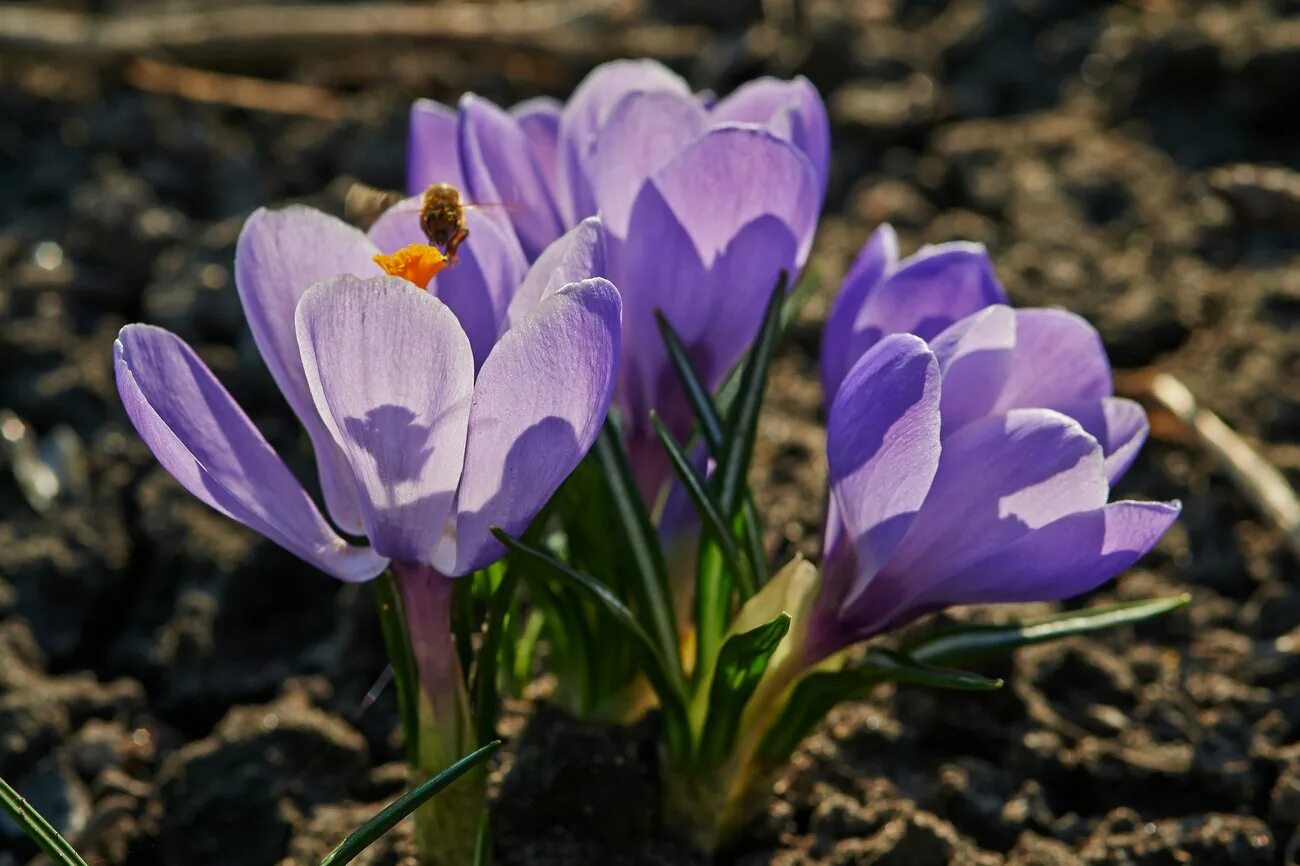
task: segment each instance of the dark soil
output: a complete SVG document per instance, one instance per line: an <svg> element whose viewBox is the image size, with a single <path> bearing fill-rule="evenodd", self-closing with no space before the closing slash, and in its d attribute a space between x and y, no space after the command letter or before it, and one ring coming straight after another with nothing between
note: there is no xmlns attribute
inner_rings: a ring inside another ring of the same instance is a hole
<svg viewBox="0 0 1300 866"><path fill-rule="evenodd" d="M406 105L417 94L452 101L466 89L506 102L540 93L565 94L606 50L595 32L579 57L555 47L404 46L205 60L214 69L323 86L345 98L341 123L204 104L133 88L124 65L6 51L0 59L0 667L0 770L72 839L93 865L172 866L311 864L404 784L391 690L361 709L385 662L369 590L339 585L191 499L156 465L120 412L108 363L115 330L133 319L165 325L191 341L303 478L311 476L308 445L254 350L231 281L233 244L242 219L258 205L300 198L337 212L349 176L383 187L401 185ZM644 13L659 24L707 29L707 47L686 57L658 29L619 44L677 51L671 62L698 86L724 91L753 73L807 74L827 97L835 132L833 180L814 263L823 289L779 359L754 478L777 558L816 553L824 468L815 362L820 316L845 264L877 222L893 221L907 246L962 237L986 242L1016 303L1067 305L1093 320L1119 367L1170 369L1294 480L1300 478L1300 5L1292 0L949 0L820 0L753 3L662 3ZM991 669L1010 684L991 696L894 689L838 710L798 754L763 819L725 861L737 864L1272 866L1300 863L1300 593L1288 549L1207 457L1177 438L1152 441L1119 492L1185 501L1184 517L1152 555L1089 602L1191 592L1189 608L1139 628L1032 650ZM501 864L687 864L700 862L656 834L653 719L625 731L595 730L541 705L514 707L496 777ZM36 852L11 824L0 823L0 865L28 863ZM375 848L370 864L402 863L410 844L400 833ZM760 6L778 18L756 27Z"/></svg>

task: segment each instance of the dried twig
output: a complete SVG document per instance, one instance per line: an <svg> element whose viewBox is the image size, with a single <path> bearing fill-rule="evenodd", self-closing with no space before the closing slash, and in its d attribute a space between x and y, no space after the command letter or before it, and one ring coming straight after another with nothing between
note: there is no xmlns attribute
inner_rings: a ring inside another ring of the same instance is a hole
<svg viewBox="0 0 1300 866"><path fill-rule="evenodd" d="M1282 473L1213 412L1199 405L1194 393L1168 372L1127 377L1121 381L1123 391L1167 411L1194 437L1198 445L1213 457L1245 496L1284 534L1295 556L1300 559L1300 500Z"/></svg>
<svg viewBox="0 0 1300 866"><path fill-rule="evenodd" d="M140 58L131 62L125 72L126 80L133 86L146 91L175 95L195 101L228 105L246 109L319 118L330 121L340 121L344 112L343 103L339 96L323 88L306 85L280 82L216 72Z"/></svg>
<svg viewBox="0 0 1300 866"><path fill-rule="evenodd" d="M363 44L430 41L452 45L479 46L511 46L602 57L628 49L630 43L648 40L677 56L689 56L700 50L703 34L691 28L671 28L671 38L665 38L664 28L639 24L634 20L635 0L535 0L527 3L387 3L218 6L169 12L94 14L22 4L0 5L0 47L33 52L76 56L99 61L120 59L163 52L169 56L218 55L225 56L312 51ZM593 39L584 22L589 19L603 22L601 39Z"/></svg>

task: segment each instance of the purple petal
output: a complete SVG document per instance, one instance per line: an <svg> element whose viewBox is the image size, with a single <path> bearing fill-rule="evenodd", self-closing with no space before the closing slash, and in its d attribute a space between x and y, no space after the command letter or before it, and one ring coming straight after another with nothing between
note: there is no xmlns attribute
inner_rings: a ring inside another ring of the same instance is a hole
<svg viewBox="0 0 1300 866"><path fill-rule="evenodd" d="M545 97L537 97L517 104L510 111L528 140L538 167L550 193L552 202L559 203L563 198L559 184L559 125L563 104L557 100Z"/></svg>
<svg viewBox="0 0 1300 866"><path fill-rule="evenodd" d="M634 200L643 183L704 130L707 120L706 112L690 97L666 91L637 92L626 95L611 111L588 158L585 170L601 218L611 231L626 237Z"/></svg>
<svg viewBox="0 0 1300 866"><path fill-rule="evenodd" d="M522 531L588 451L604 420L614 385L619 347L621 299L612 284L602 279L592 279L566 286L542 302L532 314L504 335L482 368L474 391L464 472L457 503L453 574L463 574L496 560L504 551L488 530L495 525L514 535ZM439 552L440 561L452 560L448 538Z"/></svg>
<svg viewBox="0 0 1300 866"><path fill-rule="evenodd" d="M604 234L600 217L589 217L544 250L529 270L510 302L507 319L512 327L533 311L539 303L567 285L591 278L604 276L606 271Z"/></svg>
<svg viewBox="0 0 1300 866"><path fill-rule="evenodd" d="M1091 590L1133 564L1155 545L1182 510L1179 503L1121 501L1064 517L1027 534L991 556L954 574L931 592L930 597L943 605L1062 600Z"/></svg>
<svg viewBox="0 0 1300 866"><path fill-rule="evenodd" d="M469 200L476 203L503 204L510 207L510 220L520 239L526 256L531 260L564 231L558 212L532 152L531 144L518 123L511 115L490 102L470 94L463 97L460 103L460 129L461 165Z"/></svg>
<svg viewBox="0 0 1300 866"><path fill-rule="evenodd" d="M527 271L527 264L514 232L501 221L482 211L471 209L465 215L469 235L459 249L457 263L439 273L429 285L429 291L453 311L470 340L477 368L481 365L506 326L508 308L513 295ZM370 237L383 252L391 252L413 243L428 243L418 224L419 201L413 197L396 205L383 214L370 229Z"/></svg>
<svg viewBox="0 0 1300 866"><path fill-rule="evenodd" d="M840 522L852 540L856 556L854 587L839 589L838 594L849 603L863 590L892 555L925 501L940 460L940 377L937 361L924 342L913 335L894 335L880 342L853 367L837 394L828 416L827 447L831 491L836 511L825 549L833 551Z"/></svg>
<svg viewBox="0 0 1300 866"><path fill-rule="evenodd" d="M873 631L892 620L898 611L926 605L932 588L951 575L990 556L1029 532L1074 512L1102 507L1108 494L1100 445L1073 420L1052 410L1024 409L976 421L944 440L942 458L928 496L909 531L852 617L865 631Z"/></svg>
<svg viewBox="0 0 1300 866"><path fill-rule="evenodd" d="M412 104L409 116L407 167L407 192L412 195L419 195L431 184L445 182L462 189L465 185L461 168L458 135L459 119L455 110L431 100L421 99Z"/></svg>
<svg viewBox="0 0 1300 866"><path fill-rule="evenodd" d="M357 480L366 531L376 550L398 561L428 563L447 520L462 469L473 384L473 357L469 342L451 310L432 295L397 277L361 280L348 276L324 281L305 294L297 311L297 331L308 382L322 416L347 455Z"/></svg>
<svg viewBox="0 0 1300 866"><path fill-rule="evenodd" d="M329 526L303 488L227 392L187 344L168 331L147 325L130 325L122 329L114 347L116 381L125 409L140 435L167 471L186 489L208 505L270 539L322 571L345 581L364 581L377 575L388 564L374 550L347 545Z"/></svg>
<svg viewBox="0 0 1300 866"><path fill-rule="evenodd" d="M712 116L715 123L735 122L767 125L797 146L807 155L824 190L826 186L830 160L830 137L829 120L824 103L816 89L806 78L801 76L789 82L767 77L748 82L713 107Z"/></svg>
<svg viewBox="0 0 1300 866"><path fill-rule="evenodd" d="M954 242L929 248L903 261L897 269L864 293L863 302L855 309L845 304L837 316L852 317L848 339L841 344L842 368L847 369L872 345L884 336L893 333L913 333L927 340L933 338L954 322L989 305L1006 303L1006 295L993 272L992 266L982 245Z"/></svg>
<svg viewBox="0 0 1300 866"><path fill-rule="evenodd" d="M943 376L943 433L945 437L972 422L988 416L998 404L1004 383L1010 374L1016 336L1016 316L1012 308L1002 305L993 305L962 319L945 330L930 342Z"/></svg>
<svg viewBox="0 0 1300 866"><path fill-rule="evenodd" d="M305 206L292 206L279 211L258 210L245 222L237 243L235 261L236 282L249 327L270 372L312 441L327 509L338 527L352 534L362 530L358 500L350 468L320 418L306 382L296 340L294 313L300 297L313 283L345 273L368 278L381 272L372 259L377 250L362 232L336 218Z"/></svg>
<svg viewBox="0 0 1300 866"><path fill-rule="evenodd" d="M1105 470L1109 485L1113 486L1131 466L1147 437L1149 426L1146 414L1142 407L1134 401L1122 398L1106 397L1099 400L1086 401L1061 407L1060 411L1078 420L1085 430L1101 444L1105 460Z"/></svg>
<svg viewBox="0 0 1300 866"><path fill-rule="evenodd" d="M561 117L559 135L559 186L570 193L561 208L566 224L572 224L585 217L596 213L596 204L584 173L584 166L601 130L614 106L628 93L665 91L689 97L690 91L685 81L655 60L617 60L597 66L580 84L567 102Z"/></svg>
<svg viewBox="0 0 1300 866"><path fill-rule="evenodd" d="M843 378L858 355L852 347L855 320L868 295L883 278L898 266L898 244L895 232L890 224L882 224L869 238L845 277L842 286L831 307L823 333L821 356L822 381L826 402L832 401Z"/></svg>
<svg viewBox="0 0 1300 866"><path fill-rule="evenodd" d="M998 408L1046 407L1056 408L1086 400L1095 400L1112 395L1111 370L1100 336L1086 320L1064 310L1033 308L1016 311L1017 326L1016 345L1010 375L1004 385Z"/></svg>

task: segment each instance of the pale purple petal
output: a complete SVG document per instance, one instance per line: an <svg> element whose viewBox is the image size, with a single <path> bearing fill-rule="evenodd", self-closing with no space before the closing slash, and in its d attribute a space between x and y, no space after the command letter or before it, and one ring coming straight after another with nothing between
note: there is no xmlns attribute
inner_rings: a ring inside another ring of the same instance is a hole
<svg viewBox="0 0 1300 866"><path fill-rule="evenodd" d="M514 117L487 100L468 94L460 101L460 130L461 166L469 202L508 206L510 220L529 260L562 234L563 229L559 215L532 151L529 140Z"/></svg>
<svg viewBox="0 0 1300 866"><path fill-rule="evenodd" d="M312 441L327 509L338 527L355 535L362 530L359 506L351 471L319 416L304 375L296 338L294 315L299 298L313 283L342 274L370 277L382 273L371 257L378 251L362 232L335 217L300 205L275 211L259 209L246 220L236 245L235 270L237 288L252 335L272 375Z"/></svg>
<svg viewBox="0 0 1300 866"><path fill-rule="evenodd" d="M537 97L517 104L509 111L515 118L528 140L540 172L558 212L559 202L564 199L559 186L559 125L563 104L557 100L546 97Z"/></svg>
<svg viewBox="0 0 1300 866"><path fill-rule="evenodd" d="M840 315L852 317L848 340L842 344L842 368L847 369L872 345L884 336L893 333L913 333L927 340L933 338L954 322L989 305L1006 303L1005 292L996 278L984 248L977 244L954 242L929 248L903 261L898 268L869 290L856 310L846 305Z"/></svg>
<svg viewBox="0 0 1300 866"><path fill-rule="evenodd" d="M540 302L567 285L594 277L603 277L606 272L604 232L599 217L589 217L544 250L534 263L509 302L508 321L512 327L532 312Z"/></svg>
<svg viewBox="0 0 1300 866"><path fill-rule="evenodd" d="M828 177L830 160L830 132L828 115L824 103L816 89L806 78L801 76L789 81L766 77L747 82L727 97L716 103L712 110L712 118L716 123L737 122L768 125L799 148L808 156L824 191Z"/></svg>
<svg viewBox="0 0 1300 866"><path fill-rule="evenodd" d="M629 93L613 107L584 167L599 213L609 230L621 236L626 236L634 200L643 183L705 129L707 118L705 111L689 96L666 91Z"/></svg>
<svg viewBox="0 0 1300 866"><path fill-rule="evenodd" d="M188 491L213 508L256 531L322 571L345 581L364 581L377 575L388 563L372 549L349 546L329 526L303 488L227 392L187 344L168 331L147 325L129 325L121 331L114 347L116 382L127 413L140 435L166 470Z"/></svg>
<svg viewBox="0 0 1300 866"><path fill-rule="evenodd" d="M824 393L827 402L832 401L840 383L857 356L853 347L853 336L856 318L868 295L886 275L894 270L898 263L898 243L896 234L890 224L882 224L871 235L848 272L829 312L823 334L821 354L821 368Z"/></svg>
<svg viewBox="0 0 1300 866"><path fill-rule="evenodd" d="M1010 375L1004 385L999 408L1045 407L1056 408L1081 401L1100 399L1112 395L1111 369L1099 333L1079 315L1062 310L1034 308L1016 311L1017 325L1016 346Z"/></svg>
<svg viewBox="0 0 1300 866"><path fill-rule="evenodd" d="M1180 503L1122 501L1068 515L1027 534L991 556L969 566L934 588L927 599L934 605L1000 603L1056 600L1072 597L1091 590L1133 564L1154 546L1180 513Z"/></svg>
<svg viewBox="0 0 1300 866"><path fill-rule="evenodd" d="M397 277L382 277L371 280L340 277L316 285L301 299L297 315L297 330L308 382L321 414L347 455L357 479L366 531L377 551L405 562L429 562L450 512L462 469L473 384L473 356L468 340L451 310L432 295Z"/></svg>
<svg viewBox="0 0 1300 866"><path fill-rule="evenodd" d="M460 247L456 264L438 273L428 287L429 291L453 311L470 340L476 365L480 366L505 328L511 299L528 267L514 232L500 220L479 210L471 209L465 215L469 235ZM370 237L382 251L390 253L412 243L428 243L418 224L418 199L408 199L385 212L370 229Z"/></svg>
<svg viewBox="0 0 1300 866"><path fill-rule="evenodd" d="M685 81L658 62L647 60L613 60L595 68L576 89L566 104L561 116L559 134L559 187L569 193L561 208L566 224L573 224L585 217L596 213L596 205L584 173L585 162L614 106L628 93L664 91L689 97L690 91Z"/></svg>
<svg viewBox="0 0 1300 866"><path fill-rule="evenodd" d="M456 110L430 100L422 99L415 102L410 109L409 122L407 166L407 192L417 196L433 183L449 183L459 188L465 185L461 168L458 135L459 120Z"/></svg>
<svg viewBox="0 0 1300 866"><path fill-rule="evenodd" d="M945 330L930 342L943 376L943 434L947 436L970 423L985 417L993 412L1001 397L1003 385L1010 374L1016 338L1016 316L1012 308L1002 305L993 305L962 319Z"/></svg>
<svg viewBox="0 0 1300 866"><path fill-rule="evenodd" d="M940 461L940 377L937 361L924 342L913 335L894 335L880 342L858 362L845 379L830 410L827 427L827 454L835 513L830 517L850 535L855 553L854 586L833 589L848 604L861 593L892 555L925 501ZM834 550L834 538L829 538L826 547Z"/></svg>
<svg viewBox="0 0 1300 866"><path fill-rule="evenodd" d="M1108 481L1112 486L1131 466L1147 437L1149 426L1145 411L1137 402L1123 398L1107 397L1063 406L1058 410L1078 420L1087 432L1100 442L1105 458L1105 470Z"/></svg>
<svg viewBox="0 0 1300 866"><path fill-rule="evenodd" d="M496 560L504 551L488 530L495 525L514 535L521 532L588 451L604 420L614 385L619 349L621 300L613 285L601 278L568 285L540 303L533 313L503 336L482 368L474 389L464 473L458 497L456 530L439 551L439 562L455 560L454 574L463 574Z"/></svg>
<svg viewBox="0 0 1300 866"><path fill-rule="evenodd" d="M1108 494L1100 445L1076 421L1052 410L1024 409L974 422L944 440L940 464L928 496L909 531L850 619L872 632L891 620L900 609L911 609L928 599L930 589L951 575L993 554L1027 533L1074 512L1102 507Z"/></svg>

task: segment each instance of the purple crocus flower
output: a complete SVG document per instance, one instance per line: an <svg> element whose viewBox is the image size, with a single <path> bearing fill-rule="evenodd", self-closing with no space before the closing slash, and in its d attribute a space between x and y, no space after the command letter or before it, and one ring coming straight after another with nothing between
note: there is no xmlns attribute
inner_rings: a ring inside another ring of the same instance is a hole
<svg viewBox="0 0 1300 866"><path fill-rule="evenodd" d="M720 100L692 93L685 81L655 61L626 61L607 63L588 75L566 103L534 99L507 111L470 94L454 110L425 100L412 107L408 183L413 194L436 181L462 186L471 202L504 202L523 254L531 258L569 225L599 213L607 231L606 275L619 287L625 304L621 375L616 399L626 421L629 453L644 494L653 502L669 467L647 418L655 408L679 437L687 433L691 418L654 324L654 311L660 308L681 335L705 383L715 388L754 338L768 294L782 269L794 275L807 260L829 165L829 126L824 104L808 80L758 79Z"/></svg>
<svg viewBox="0 0 1300 866"><path fill-rule="evenodd" d="M807 633L805 664L929 612L953 605L1063 599L1095 588L1146 553L1180 513L1179 503L1108 501L1110 486L1129 467L1147 433L1146 417L1136 403L1112 397L1109 365L1096 332L1079 317L1060 311L994 305L956 323L927 343L913 334L894 334L877 341L846 374L829 411L827 441L831 491L823 566L823 583Z"/></svg>
<svg viewBox="0 0 1300 866"><path fill-rule="evenodd" d="M518 252L488 225L478 225L456 268L448 269L427 291L422 287L442 263L436 249L401 245L418 231L415 212L399 206L380 219L369 236L327 215L302 207L254 213L240 235L236 264L238 288L253 335L276 381L313 441L327 507L339 530L368 537L371 547L349 543L333 528L245 414L190 347L169 331L141 324L125 326L115 345L116 378L127 414L161 463L191 494L345 582L370 579L388 566L427 584L430 574L461 575L484 566L503 554L489 527L520 532L588 450L604 418L613 389L620 338L620 299L612 284L590 274L602 268L599 222L586 221L556 243L527 274Z"/></svg>

